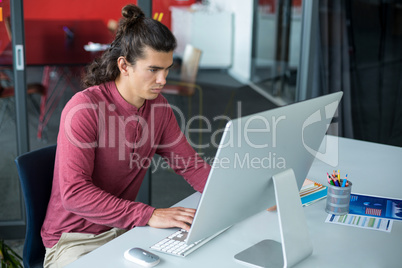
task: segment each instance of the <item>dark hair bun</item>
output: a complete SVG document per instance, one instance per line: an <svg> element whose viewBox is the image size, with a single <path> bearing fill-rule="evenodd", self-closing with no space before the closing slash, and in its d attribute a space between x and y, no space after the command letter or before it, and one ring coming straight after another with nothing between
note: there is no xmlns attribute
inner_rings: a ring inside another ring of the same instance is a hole
<svg viewBox="0 0 402 268"><path fill-rule="evenodd" d="M122 16L128 21L134 21L140 18L146 17L145 16L143 12L138 6L131 4L130 4L123 7L122 12Z"/></svg>

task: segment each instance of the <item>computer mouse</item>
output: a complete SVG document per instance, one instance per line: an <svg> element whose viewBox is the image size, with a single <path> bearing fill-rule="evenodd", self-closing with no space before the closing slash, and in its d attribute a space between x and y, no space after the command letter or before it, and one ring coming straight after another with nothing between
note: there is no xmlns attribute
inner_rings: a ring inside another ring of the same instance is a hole
<svg viewBox="0 0 402 268"><path fill-rule="evenodd" d="M145 267L152 267L156 265L160 262L160 258L156 255L143 249L137 247L133 248L132 248L125 251L124 256L126 259L130 261Z"/></svg>

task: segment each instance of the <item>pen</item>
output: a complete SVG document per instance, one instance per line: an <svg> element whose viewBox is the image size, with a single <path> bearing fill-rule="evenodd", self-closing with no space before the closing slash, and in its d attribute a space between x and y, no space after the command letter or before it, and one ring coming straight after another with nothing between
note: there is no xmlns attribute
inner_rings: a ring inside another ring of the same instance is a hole
<svg viewBox="0 0 402 268"><path fill-rule="evenodd" d="M334 180L335 186L339 186L338 187L340 186L338 180L334 179L336 180Z"/></svg>
<svg viewBox="0 0 402 268"><path fill-rule="evenodd" d="M337 173L338 181L339 183L340 181L340 173L338 168L338 175Z"/></svg>
<svg viewBox="0 0 402 268"><path fill-rule="evenodd" d="M345 187L346 185L347 180L345 176L345 179L343 180L342 187Z"/></svg>
<svg viewBox="0 0 402 268"><path fill-rule="evenodd" d="M334 182L331 177L328 173L327 171L327 174L328 178L327 179L329 184L335 186Z"/></svg>
<svg viewBox="0 0 402 268"><path fill-rule="evenodd" d="M348 174L347 173L343 181L342 187L345 187L347 183L347 178Z"/></svg>
<svg viewBox="0 0 402 268"><path fill-rule="evenodd" d="M328 182L329 184L334 186L335 185L333 181L328 174Z"/></svg>

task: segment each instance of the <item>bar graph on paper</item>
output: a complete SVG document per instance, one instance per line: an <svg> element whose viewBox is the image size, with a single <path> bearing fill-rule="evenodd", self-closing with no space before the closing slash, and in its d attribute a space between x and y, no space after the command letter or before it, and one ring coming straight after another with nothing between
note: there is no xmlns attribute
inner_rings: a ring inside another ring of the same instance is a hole
<svg viewBox="0 0 402 268"><path fill-rule="evenodd" d="M350 214L338 216L329 214L324 222L330 223L350 226L367 229L382 231L387 232L391 232L393 221L394 220L375 217L358 215Z"/></svg>
<svg viewBox="0 0 402 268"><path fill-rule="evenodd" d="M381 217L381 218L395 220L402 220L402 200L384 197L372 196L351 193L350 208L349 214L368 216Z"/></svg>

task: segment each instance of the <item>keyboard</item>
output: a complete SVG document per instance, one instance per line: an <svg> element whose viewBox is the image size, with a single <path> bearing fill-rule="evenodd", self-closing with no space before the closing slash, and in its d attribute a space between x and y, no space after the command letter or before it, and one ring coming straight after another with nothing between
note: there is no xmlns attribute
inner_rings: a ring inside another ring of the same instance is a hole
<svg viewBox="0 0 402 268"><path fill-rule="evenodd" d="M227 229L227 228L209 237L200 240L194 243L190 244L186 244L185 239L187 238L188 232L183 229L176 231L167 237L153 245L150 248L154 250L169 254L176 256L184 257L186 256L195 250L221 233Z"/></svg>

